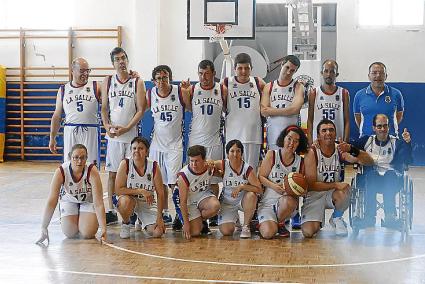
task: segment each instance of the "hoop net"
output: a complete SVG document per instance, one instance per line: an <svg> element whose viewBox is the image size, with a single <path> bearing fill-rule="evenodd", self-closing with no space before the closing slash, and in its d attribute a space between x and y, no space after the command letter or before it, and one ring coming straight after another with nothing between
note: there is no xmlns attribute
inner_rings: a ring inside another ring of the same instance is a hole
<svg viewBox="0 0 425 284"><path fill-rule="evenodd" d="M215 32L214 33L212 36L210 36L209 42L222 42L220 41L224 40L224 36L227 30L231 29L234 26L231 24L212 24L210 25L205 25L206 28L211 30Z"/></svg>

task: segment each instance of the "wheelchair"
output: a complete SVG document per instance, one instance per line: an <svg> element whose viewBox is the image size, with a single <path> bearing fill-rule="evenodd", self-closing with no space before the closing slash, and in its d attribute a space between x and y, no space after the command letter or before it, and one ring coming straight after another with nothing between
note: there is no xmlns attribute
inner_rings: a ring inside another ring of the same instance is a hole
<svg viewBox="0 0 425 284"><path fill-rule="evenodd" d="M349 215L349 221L354 236L359 235L359 230L365 228L365 202L366 192L365 179L363 173L363 168L360 166L355 166L354 169L357 172L351 182L351 187L352 191L350 200ZM406 240L410 230L412 229L413 213L413 192L414 184L408 173L407 167L402 174L403 182L403 186L396 195L396 212L400 225L399 231L401 232L402 241ZM377 199L377 210L384 208L384 204ZM382 226L382 219L381 224Z"/></svg>

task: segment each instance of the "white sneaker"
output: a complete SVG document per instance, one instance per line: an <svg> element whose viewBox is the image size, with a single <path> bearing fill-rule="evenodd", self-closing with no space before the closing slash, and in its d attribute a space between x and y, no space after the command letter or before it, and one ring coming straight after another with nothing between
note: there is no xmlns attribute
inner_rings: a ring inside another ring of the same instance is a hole
<svg viewBox="0 0 425 284"><path fill-rule="evenodd" d="M137 219L134 226L135 226L135 231L141 231L142 229L142 225L140 219Z"/></svg>
<svg viewBox="0 0 425 284"><path fill-rule="evenodd" d="M131 224L123 224L121 225L120 238L125 239L131 238L130 237L130 232Z"/></svg>
<svg viewBox="0 0 425 284"><path fill-rule="evenodd" d="M251 233L250 229L248 225L244 225L242 228L241 235L240 233L240 238L251 238Z"/></svg>
<svg viewBox="0 0 425 284"><path fill-rule="evenodd" d="M336 235L341 237L349 235L348 234L347 225L343 218L344 217L339 217L333 218L331 217L329 221L330 224L335 230Z"/></svg>

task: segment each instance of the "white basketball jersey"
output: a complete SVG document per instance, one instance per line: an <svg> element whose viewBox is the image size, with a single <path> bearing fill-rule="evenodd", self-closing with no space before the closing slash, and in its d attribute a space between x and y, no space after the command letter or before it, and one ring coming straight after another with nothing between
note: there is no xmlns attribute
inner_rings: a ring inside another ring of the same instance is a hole
<svg viewBox="0 0 425 284"><path fill-rule="evenodd" d="M186 184L188 188L188 192L187 205L197 205L200 200L206 192L210 191L210 182L212 174L208 169L204 172L199 174L194 173L187 164L177 175L181 177Z"/></svg>
<svg viewBox="0 0 425 284"><path fill-rule="evenodd" d="M134 116L137 110L136 105L136 98L138 78L130 78L124 82L120 81L117 75L109 76L108 83L108 94L109 110L110 122L112 125L116 125L124 127L127 126ZM129 143L132 139L138 135L137 124L132 129L122 135L113 138L106 136L108 138L120 142Z"/></svg>
<svg viewBox="0 0 425 284"><path fill-rule="evenodd" d="M226 160L222 160L223 164L223 187L222 192L220 197L220 201L228 204L232 204L236 205L240 203L246 191L243 190L239 192L237 198L233 198L231 195L234 188L240 185L248 184L248 177L251 172L254 169L246 163L244 161L240 172L232 168L228 159L224 159Z"/></svg>
<svg viewBox="0 0 425 284"><path fill-rule="evenodd" d="M99 125L98 119L99 107L99 101L96 95L97 91L97 82L89 82L83 86L77 87L73 86L71 81L66 84L61 86L60 90L62 99L63 108L65 115L65 124L76 125Z"/></svg>
<svg viewBox="0 0 425 284"><path fill-rule="evenodd" d="M384 175L387 170L392 169L391 164L394 157L395 147L397 139L395 136L389 135L389 139L385 142L381 142L377 140L376 135L371 135L367 141L364 147L365 151L368 152L374 161L375 168L380 175Z"/></svg>
<svg viewBox="0 0 425 284"><path fill-rule="evenodd" d="M284 181L285 176L292 172L299 172L303 171L304 164L303 158L296 154L294 160L291 165L286 165L283 163L280 150L273 150L273 157L274 163L268 177L269 180L275 183L282 185ZM266 187L262 200L274 200L282 196L282 195L278 193L274 190L272 188Z"/></svg>
<svg viewBox="0 0 425 284"><path fill-rule="evenodd" d="M277 79L276 81L272 81L270 91L270 106L274 108L285 108L291 105L293 101L295 93L295 88L297 81L293 80L286 86L280 86ZM276 144L276 140L283 129L290 125L298 125L299 115L295 113L294 115L284 116L273 116L267 117L267 140L268 144Z"/></svg>
<svg viewBox="0 0 425 284"><path fill-rule="evenodd" d="M221 85L217 82L212 89L206 90L201 87L200 83L198 83L193 87L192 108L192 119L189 136L189 147L195 145L201 145L208 147L216 146L221 144L220 133L220 125L223 108L223 102Z"/></svg>
<svg viewBox="0 0 425 284"><path fill-rule="evenodd" d="M128 158L130 159L126 159L127 167L127 188L140 189L144 189L150 192L154 195L154 202L155 204L157 199L154 184L154 179L157 169L157 162L152 160L148 158L145 161L145 167L144 172L140 172L136 167L132 158ZM138 195L136 196L139 200L146 201L143 195Z"/></svg>
<svg viewBox="0 0 425 284"><path fill-rule="evenodd" d="M153 87L148 93L148 100L151 106L152 115L154 122L152 142L150 148L154 150L161 151L176 150L183 151L182 137L184 113L184 106L179 86L171 85L171 90L167 97L160 96L156 87Z"/></svg>
<svg viewBox="0 0 425 284"><path fill-rule="evenodd" d="M70 161L64 163L59 167L63 178L63 183L60 192L60 200L65 201L77 203L81 203L86 202L93 203L92 186L89 181L91 169L95 166L94 164L86 165L84 168L82 177L78 181L73 175Z"/></svg>
<svg viewBox="0 0 425 284"><path fill-rule="evenodd" d="M320 121L325 118L330 120L334 122L336 129L337 138L344 138L344 113L343 98L344 94L348 92L347 90L337 86L335 93L329 94L322 91L321 87L316 87L314 91L316 95L315 97L314 108L313 133L313 139L316 140L317 138L317 133L316 128Z"/></svg>
<svg viewBox="0 0 425 284"><path fill-rule="evenodd" d="M313 146L314 151L315 149L317 160L317 181L326 182L330 183L333 182L342 182L344 179L344 163L342 162L336 146L335 144L335 150L333 154L329 157L324 156L320 150Z"/></svg>
<svg viewBox="0 0 425 284"><path fill-rule="evenodd" d="M228 89L226 123L226 143L233 139L237 139L244 143L262 144L262 129L260 111L260 103L261 93L256 78L250 76L250 80L246 83L242 84L237 81L235 77L230 77L227 82Z"/></svg>

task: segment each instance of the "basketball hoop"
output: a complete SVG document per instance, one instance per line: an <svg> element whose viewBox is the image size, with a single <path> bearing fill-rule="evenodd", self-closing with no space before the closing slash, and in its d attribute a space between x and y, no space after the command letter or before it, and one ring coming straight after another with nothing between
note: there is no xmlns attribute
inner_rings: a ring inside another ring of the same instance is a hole
<svg viewBox="0 0 425 284"><path fill-rule="evenodd" d="M227 30L231 29L233 25L231 24L206 24L205 27L215 32L212 36L210 36L209 42L222 42L223 39L224 41L224 36Z"/></svg>

